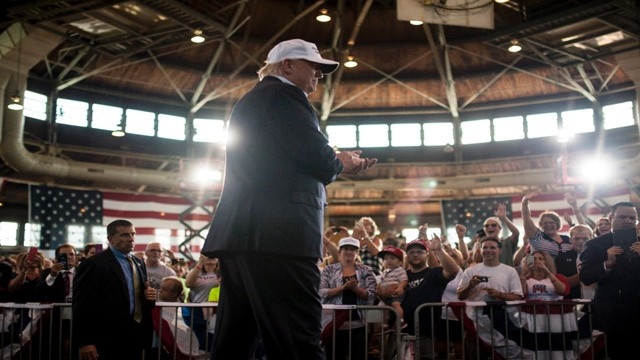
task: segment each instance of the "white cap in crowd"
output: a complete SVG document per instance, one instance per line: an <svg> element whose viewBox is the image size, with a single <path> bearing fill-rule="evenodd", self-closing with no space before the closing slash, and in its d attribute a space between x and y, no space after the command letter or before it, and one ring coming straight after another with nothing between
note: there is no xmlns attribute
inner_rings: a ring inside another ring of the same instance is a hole
<svg viewBox="0 0 640 360"><path fill-rule="evenodd" d="M359 249L360 247L360 241L352 237L345 237L340 240L338 245L339 247L340 248L344 246L351 246L355 247Z"/></svg>

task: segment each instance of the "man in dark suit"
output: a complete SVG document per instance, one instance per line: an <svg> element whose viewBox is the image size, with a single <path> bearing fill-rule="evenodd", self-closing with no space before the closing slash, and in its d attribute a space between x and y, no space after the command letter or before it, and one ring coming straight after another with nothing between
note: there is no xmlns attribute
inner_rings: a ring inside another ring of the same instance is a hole
<svg viewBox="0 0 640 360"><path fill-rule="evenodd" d="M604 332L607 336L608 352L611 359L626 359L636 350L635 346L640 336L640 256L640 242L633 232L636 228L638 215L635 206L629 202L621 202L614 205L609 216L612 227L612 232L586 242L584 249L580 257L582 263L579 272L580 280L587 285L597 283L596 294L594 300L596 327ZM619 246L615 240L617 235L626 229L631 232L632 242L628 245Z"/></svg>
<svg viewBox="0 0 640 360"><path fill-rule="evenodd" d="M151 311L156 297L156 290L148 286L144 262L130 254L135 242L135 229L128 220L116 220L107 225L107 238L110 244L109 249L84 260L78 267L73 285L73 341L79 352L80 360L89 359L111 360L142 359L143 350L150 348L152 337Z"/></svg>
<svg viewBox="0 0 640 360"><path fill-rule="evenodd" d="M56 261L51 268L44 269L36 288L39 297L43 302L56 303L71 303L73 292L73 279L75 275L77 260L76 248L70 244L61 244L55 250L55 257ZM49 333L50 327L47 325L43 326L43 340L48 341L51 335L51 349L49 354L44 354L43 359L69 359L69 352L71 321L71 307L59 307L57 306L52 309L52 314L50 320L55 330Z"/></svg>
<svg viewBox="0 0 640 360"><path fill-rule="evenodd" d="M359 150L336 153L320 130L318 118L306 96L315 91L320 79L337 69L339 63L322 58L314 44L298 39L280 42L269 52L265 66L258 71L260 82L237 103L231 115L228 128L230 140L226 148L226 168L223 192L202 252L209 257L218 257L224 283L220 296L212 353L213 359L246 359L260 336L268 359L311 360L323 358L320 343L322 309L318 291L320 279L317 261L322 258L323 214L326 201L325 186L334 181L340 173L355 174L365 171L378 160L361 158Z"/></svg>

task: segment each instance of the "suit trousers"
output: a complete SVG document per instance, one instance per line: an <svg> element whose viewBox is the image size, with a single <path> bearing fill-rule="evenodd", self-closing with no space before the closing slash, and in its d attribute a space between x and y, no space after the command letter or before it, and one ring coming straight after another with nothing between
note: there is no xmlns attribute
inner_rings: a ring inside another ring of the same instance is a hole
<svg viewBox="0 0 640 360"><path fill-rule="evenodd" d="M284 255L257 253L225 253L218 256L222 275L222 282L217 312L211 359L248 359L260 339L268 359L309 360L321 360L323 356L320 344L322 307L318 292L320 277L317 259Z"/></svg>

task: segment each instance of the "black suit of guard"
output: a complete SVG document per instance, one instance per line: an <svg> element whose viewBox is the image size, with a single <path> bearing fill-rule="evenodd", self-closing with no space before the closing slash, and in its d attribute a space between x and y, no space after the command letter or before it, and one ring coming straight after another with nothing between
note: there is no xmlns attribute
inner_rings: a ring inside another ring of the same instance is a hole
<svg viewBox="0 0 640 360"><path fill-rule="evenodd" d="M319 341L320 331L321 304L318 293L319 275L317 260L322 257L322 237L323 213L326 200L325 186L335 180L344 167L320 130L317 117L303 90L268 75L238 102L233 111L229 124L229 141L226 151L226 171L223 192L202 252L207 256L220 258L223 283L221 292L214 339L212 359L246 359L258 336L261 338L268 358L313 360L322 358Z"/></svg>
<svg viewBox="0 0 640 360"><path fill-rule="evenodd" d="M155 303L144 299L144 285L147 281L145 263L133 255L131 260L135 261L141 278L140 289L143 317L140 323L135 322L130 311L129 295L123 269L110 248L82 261L76 270L74 281L73 304L73 327L74 359L80 347L91 344L96 346L99 356L99 360L111 360L140 359L143 349L150 348L153 332L151 318L151 309Z"/></svg>

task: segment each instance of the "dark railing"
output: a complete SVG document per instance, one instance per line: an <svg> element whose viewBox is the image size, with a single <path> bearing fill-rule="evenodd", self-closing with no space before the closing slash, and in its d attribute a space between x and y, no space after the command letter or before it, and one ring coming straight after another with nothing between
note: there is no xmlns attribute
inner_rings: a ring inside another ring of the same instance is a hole
<svg viewBox="0 0 640 360"><path fill-rule="evenodd" d="M414 316L415 322L404 329L394 309L389 306L324 305L322 339L327 359L338 359L334 345L340 336L347 339L346 351L342 352L349 360L356 349L370 360L448 359L577 359L584 360L607 359L606 339L603 333L593 329L590 300L580 301L534 302L520 301L488 303L480 302L426 303L417 308ZM70 356L73 345L70 304L28 304L0 303L0 320L2 335L0 342L0 360L29 359L65 360L75 358ZM209 359L216 303L176 303L158 302L153 312L155 334L153 359L169 358L178 360L195 359ZM364 341L351 339L356 330L364 331ZM255 359L264 359L263 351L259 347L255 351Z"/></svg>

